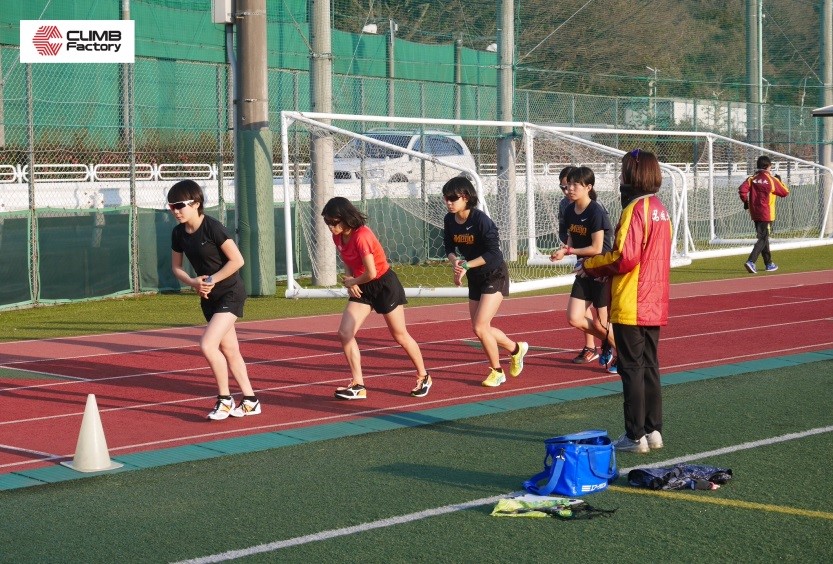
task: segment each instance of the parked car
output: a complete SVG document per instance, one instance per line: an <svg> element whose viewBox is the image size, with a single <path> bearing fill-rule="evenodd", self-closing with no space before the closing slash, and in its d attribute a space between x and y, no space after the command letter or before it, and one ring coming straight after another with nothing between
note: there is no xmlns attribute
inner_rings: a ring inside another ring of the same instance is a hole
<svg viewBox="0 0 833 564"><path fill-rule="evenodd" d="M354 138L334 154L334 174L336 182L355 182L364 177L366 181L383 182L418 182L424 173L426 181L437 182L465 173L458 169L417 158L386 147L379 146L361 139ZM399 147L434 156L447 163L459 166L469 171L476 171L476 164L470 150L460 136L450 132L435 130L420 132L398 130L374 129L363 135Z"/></svg>

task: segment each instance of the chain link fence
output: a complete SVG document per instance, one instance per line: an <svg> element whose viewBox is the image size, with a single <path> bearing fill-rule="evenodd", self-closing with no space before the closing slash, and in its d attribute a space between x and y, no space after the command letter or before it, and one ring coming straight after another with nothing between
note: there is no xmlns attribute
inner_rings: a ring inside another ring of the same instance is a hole
<svg viewBox="0 0 833 564"><path fill-rule="evenodd" d="M137 58L135 65L21 65L17 48L5 46L0 47L0 260L0 308L180 289L170 270L170 233L174 224L164 205L167 189L178 180L191 177L201 183L207 195L207 213L235 226L234 160L231 106L232 79L227 65L157 58ZM612 97L527 90L515 91L515 119L539 124L665 130L711 131L745 141L747 111L754 111L748 104L686 99ZM395 116L489 120L495 118L497 93L495 87L338 75L333 79L333 111L345 114L388 115L389 88L393 90ZM765 147L814 161L821 133L807 108L767 105L764 109ZM271 68L268 75L272 124L277 124L281 110L310 110L309 73ZM480 169L494 167L495 132L461 131ZM281 193L276 190L274 218L277 238L284 233ZM282 241L275 241L276 271L285 273L286 257ZM280 146L273 146L274 176L280 180ZM302 175L306 163L299 157L293 166ZM660 156L671 163L685 160L669 154Z"/></svg>

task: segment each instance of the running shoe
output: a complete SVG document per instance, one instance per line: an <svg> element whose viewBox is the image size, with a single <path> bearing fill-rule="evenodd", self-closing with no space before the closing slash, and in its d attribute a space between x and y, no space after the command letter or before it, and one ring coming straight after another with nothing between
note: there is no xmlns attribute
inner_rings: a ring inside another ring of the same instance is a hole
<svg viewBox="0 0 833 564"><path fill-rule="evenodd" d="M766 271L769 272L773 272L778 270L778 266L776 264L772 263L766 265Z"/></svg>
<svg viewBox="0 0 833 564"><path fill-rule="evenodd" d="M509 372L511 376L516 377L522 372L524 365L524 355L528 352L529 346L527 342L517 342L518 349L519 349L517 354L510 355L510 365Z"/></svg>
<svg viewBox="0 0 833 564"><path fill-rule="evenodd" d="M506 382L506 378L503 371L499 371L492 369L487 377L482 383L483 386L488 387L497 387Z"/></svg>
<svg viewBox="0 0 833 564"><path fill-rule="evenodd" d="M261 405L258 399L251 401L253 400L243 399L237 407L230 412L231 417L242 417L256 415L261 413Z"/></svg>
<svg viewBox="0 0 833 564"><path fill-rule="evenodd" d="M611 362L613 358L613 353L612 349L608 343L603 343L601 353L598 358L599 364L604 367L607 367Z"/></svg>
<svg viewBox="0 0 833 564"><path fill-rule="evenodd" d="M618 374L618 358L614 357L610 364L607 367L607 372L611 374Z"/></svg>
<svg viewBox="0 0 833 564"><path fill-rule="evenodd" d="M572 361L573 363L580 364L588 363L599 358L599 355L596 348L584 347Z"/></svg>
<svg viewBox="0 0 833 564"><path fill-rule="evenodd" d="M651 432L646 435L647 442L650 449L661 449L664 445L662 436L660 432L655 430Z"/></svg>
<svg viewBox="0 0 833 564"><path fill-rule="evenodd" d="M643 454L650 452L650 448L645 435L638 440L631 440L626 434L622 434L613 444L616 451L627 452L631 452Z"/></svg>
<svg viewBox="0 0 833 564"><path fill-rule="evenodd" d="M748 272L753 274L757 273L756 264L751 261L747 261L744 265L746 269Z"/></svg>
<svg viewBox="0 0 833 564"><path fill-rule="evenodd" d="M227 397L217 396L217 400L214 407L207 416L208 419L213 420L223 420L229 417L232 411L235 407L233 397Z"/></svg>
<svg viewBox="0 0 833 564"><path fill-rule="evenodd" d="M352 383L347 387L341 387L336 390L334 394L336 398L348 400L357 400L366 399L367 392L365 386L357 384Z"/></svg>
<svg viewBox="0 0 833 564"><path fill-rule="evenodd" d="M410 395L414 397L423 397L427 396L430 389L433 383L430 375L426 374L425 376L418 378L417 382L417 386L411 390Z"/></svg>

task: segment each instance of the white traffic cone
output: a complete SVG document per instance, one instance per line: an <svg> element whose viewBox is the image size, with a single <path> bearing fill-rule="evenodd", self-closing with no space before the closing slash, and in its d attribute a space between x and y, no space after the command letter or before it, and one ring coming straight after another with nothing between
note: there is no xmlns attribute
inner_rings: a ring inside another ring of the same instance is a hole
<svg viewBox="0 0 833 564"><path fill-rule="evenodd" d="M94 394L89 394L87 400L73 461L60 462L65 466L80 472L97 472L115 469L124 465L120 463L115 463L110 460L109 453L96 401Z"/></svg>

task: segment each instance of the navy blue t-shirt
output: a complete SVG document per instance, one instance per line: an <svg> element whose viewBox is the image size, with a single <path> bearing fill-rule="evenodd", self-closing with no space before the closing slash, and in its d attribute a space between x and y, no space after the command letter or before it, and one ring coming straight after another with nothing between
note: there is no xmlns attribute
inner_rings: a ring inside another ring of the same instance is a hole
<svg viewBox="0 0 833 564"><path fill-rule="evenodd" d="M468 218L464 224L458 224L453 213L448 213L444 218L444 246L446 255L458 252L467 262L481 256L486 263L481 268L484 274L500 267L505 262L500 248L500 240L497 226L485 213L476 208L472 208Z"/></svg>

